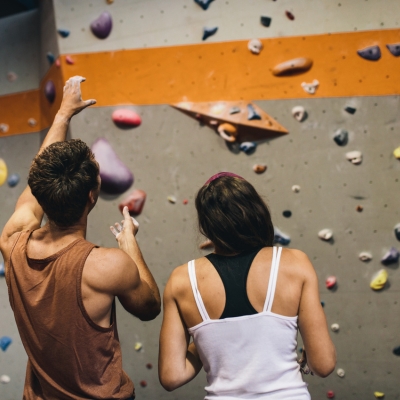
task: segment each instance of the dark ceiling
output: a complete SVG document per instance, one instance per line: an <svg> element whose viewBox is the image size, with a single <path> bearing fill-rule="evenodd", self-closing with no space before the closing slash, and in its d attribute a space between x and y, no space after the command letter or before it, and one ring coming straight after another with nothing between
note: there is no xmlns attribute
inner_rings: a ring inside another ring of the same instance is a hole
<svg viewBox="0 0 400 400"><path fill-rule="evenodd" d="M0 0L0 18L10 16L21 12L28 11L34 9L38 7L38 0Z"/></svg>

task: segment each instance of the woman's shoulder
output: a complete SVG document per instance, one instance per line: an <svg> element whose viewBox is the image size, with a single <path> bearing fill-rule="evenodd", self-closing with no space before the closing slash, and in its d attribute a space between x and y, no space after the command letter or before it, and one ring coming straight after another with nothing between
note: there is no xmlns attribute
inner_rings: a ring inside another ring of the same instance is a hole
<svg viewBox="0 0 400 400"><path fill-rule="evenodd" d="M313 266L310 260L306 254L302 251L297 249L287 248L283 248L281 258L281 267L292 272L302 276L304 278L310 277L315 275L315 271Z"/></svg>

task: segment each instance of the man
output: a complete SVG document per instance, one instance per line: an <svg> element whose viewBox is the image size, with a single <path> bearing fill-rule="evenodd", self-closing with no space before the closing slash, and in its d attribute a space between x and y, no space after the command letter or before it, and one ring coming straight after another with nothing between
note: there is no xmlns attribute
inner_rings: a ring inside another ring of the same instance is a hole
<svg viewBox="0 0 400 400"><path fill-rule="evenodd" d="M100 188L99 168L90 149L80 140L65 140L70 118L95 102L95 100L82 101L80 85L84 78L77 76L66 81L62 103L52 126L30 168L28 186L17 201L15 211L5 226L0 239L0 248L3 255L10 302L28 359L23 399L29 400L46 399L134 399L134 385L122 368L121 352L116 325L115 302L116 296L125 309L142 320L153 320L160 312L160 295L156 284L144 261L135 238L138 228L125 207L122 227L118 224L111 229L116 236L120 249L99 248L85 240L88 214L96 204ZM49 221L41 227L44 212Z"/></svg>

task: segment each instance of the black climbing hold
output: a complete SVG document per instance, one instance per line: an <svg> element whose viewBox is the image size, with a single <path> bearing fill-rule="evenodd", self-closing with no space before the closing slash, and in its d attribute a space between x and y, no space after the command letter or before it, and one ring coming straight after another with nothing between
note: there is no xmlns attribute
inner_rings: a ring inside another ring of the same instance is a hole
<svg viewBox="0 0 400 400"><path fill-rule="evenodd" d="M55 61L55 57L53 53L49 52L46 55L47 58L49 63L50 63L51 66Z"/></svg>
<svg viewBox="0 0 400 400"><path fill-rule="evenodd" d="M198 4L203 10L207 10L210 4L213 0L194 0L196 4Z"/></svg>
<svg viewBox="0 0 400 400"><path fill-rule="evenodd" d="M261 117L254 108L251 104L249 104L247 105L248 113L248 120L261 120Z"/></svg>
<svg viewBox="0 0 400 400"><path fill-rule="evenodd" d="M357 51L357 54L361 57L367 60L374 61L376 61L380 59L381 57L381 52L379 46L371 46Z"/></svg>
<svg viewBox="0 0 400 400"><path fill-rule="evenodd" d="M335 133L334 139L335 143L339 145L339 146L343 146L347 144L348 140L348 133L346 130L342 129L338 129Z"/></svg>
<svg viewBox="0 0 400 400"><path fill-rule="evenodd" d="M204 27L203 30L203 35L202 39L203 41L207 39L209 37L213 35L217 32L218 28L219 27L214 27L210 28L208 27Z"/></svg>
<svg viewBox="0 0 400 400"><path fill-rule="evenodd" d="M269 27L271 23L272 19L269 17L265 16L261 16L260 19L261 24L266 27Z"/></svg>
<svg viewBox="0 0 400 400"><path fill-rule="evenodd" d="M236 106L232 107L231 108L229 112L231 114L235 114L240 112L242 110L238 107L234 107Z"/></svg>
<svg viewBox="0 0 400 400"><path fill-rule="evenodd" d="M400 43L395 43L397 44L387 44L386 46L392 55L396 57L400 56Z"/></svg>
<svg viewBox="0 0 400 400"><path fill-rule="evenodd" d="M396 239L400 241L400 223L398 224L394 227L394 231L396 238Z"/></svg>
<svg viewBox="0 0 400 400"><path fill-rule="evenodd" d="M320 302L322 307L326 306L325 305L325 302L323 301Z"/></svg>
<svg viewBox="0 0 400 400"><path fill-rule="evenodd" d="M63 38L65 38L69 36L70 35L70 31L65 29L58 29L57 31L59 35Z"/></svg>
<svg viewBox="0 0 400 400"><path fill-rule="evenodd" d="M400 346L398 346L393 349L393 354L398 355L396 356L400 356Z"/></svg>
<svg viewBox="0 0 400 400"><path fill-rule="evenodd" d="M346 108L345 106L345 111L352 115L355 114L356 110L357 109L349 106L347 106Z"/></svg>
<svg viewBox="0 0 400 400"><path fill-rule="evenodd" d="M290 210L284 210L286 211L282 211L284 212L282 213L285 218L287 218L291 217L292 213Z"/></svg>

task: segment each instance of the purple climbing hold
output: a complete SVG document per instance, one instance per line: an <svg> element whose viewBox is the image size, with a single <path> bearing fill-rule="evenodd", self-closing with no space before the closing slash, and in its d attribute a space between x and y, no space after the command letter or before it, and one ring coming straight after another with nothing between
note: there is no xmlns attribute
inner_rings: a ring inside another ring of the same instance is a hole
<svg viewBox="0 0 400 400"><path fill-rule="evenodd" d="M397 44L387 44L386 46L390 52L393 56L398 57L400 56L400 43L395 43Z"/></svg>
<svg viewBox="0 0 400 400"><path fill-rule="evenodd" d="M203 10L207 10L210 4L213 0L194 0L196 4L198 4Z"/></svg>
<svg viewBox="0 0 400 400"><path fill-rule="evenodd" d="M59 35L63 38L65 38L69 36L70 35L70 31L65 29L58 29L57 31Z"/></svg>
<svg viewBox="0 0 400 400"><path fill-rule="evenodd" d="M271 23L272 19L270 17L266 16L261 16L260 19L261 24L266 27L269 27Z"/></svg>
<svg viewBox="0 0 400 400"><path fill-rule="evenodd" d="M55 61L55 57L53 53L49 51L46 55L47 58L49 63L50 63L51 66Z"/></svg>
<svg viewBox="0 0 400 400"><path fill-rule="evenodd" d="M248 112L248 120L261 120L261 116L259 115L255 109L252 104L248 104L247 106Z"/></svg>
<svg viewBox="0 0 400 400"><path fill-rule="evenodd" d="M4 336L0 338L0 348L4 351L6 351L9 346L12 342L12 340L11 338L7 336Z"/></svg>
<svg viewBox="0 0 400 400"><path fill-rule="evenodd" d="M400 346L398 346L393 349L393 354L398 355L396 356L400 356Z"/></svg>
<svg viewBox="0 0 400 400"><path fill-rule="evenodd" d="M52 80L48 80L45 85L44 92L45 95L47 99L50 103L53 103L55 99L56 95L56 91L54 83Z"/></svg>
<svg viewBox="0 0 400 400"><path fill-rule="evenodd" d="M399 258L400 254L398 250L396 248L392 247L391 248L384 256L381 260L381 263L384 265L389 265L397 262Z"/></svg>
<svg viewBox="0 0 400 400"><path fill-rule="evenodd" d="M109 142L104 138L99 138L94 143L91 148L100 167L101 187L102 191L109 194L121 194L131 187L134 180L134 178L131 172L118 157L112 148Z"/></svg>
<svg viewBox="0 0 400 400"><path fill-rule="evenodd" d="M367 60L374 61L376 61L380 59L381 57L381 52L379 46L375 45L376 46L371 46L357 51L357 54L361 57Z"/></svg>
<svg viewBox="0 0 400 400"><path fill-rule="evenodd" d="M100 39L104 39L108 37L111 31L112 27L112 19L111 14L105 11L95 20L91 23L90 27L92 31L92 32L96 37Z"/></svg>
<svg viewBox="0 0 400 400"><path fill-rule="evenodd" d="M14 187L18 184L20 180L20 176L18 174L14 173L9 176L7 182L9 187Z"/></svg>
<svg viewBox="0 0 400 400"><path fill-rule="evenodd" d="M207 39L209 37L213 35L217 32L218 28L219 27L204 27L203 30L203 35L202 39L203 41Z"/></svg>

